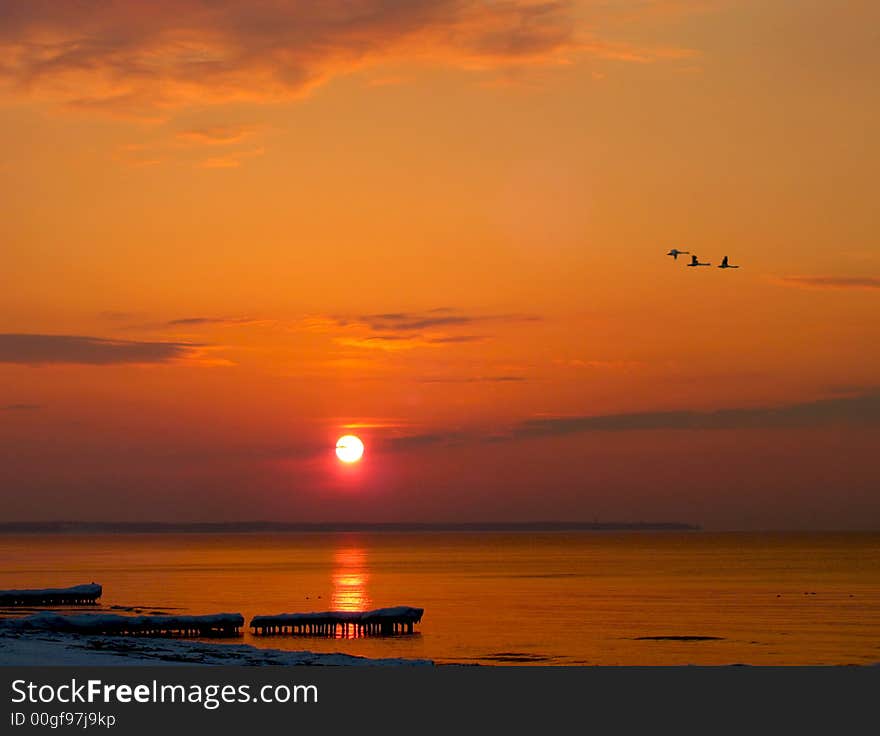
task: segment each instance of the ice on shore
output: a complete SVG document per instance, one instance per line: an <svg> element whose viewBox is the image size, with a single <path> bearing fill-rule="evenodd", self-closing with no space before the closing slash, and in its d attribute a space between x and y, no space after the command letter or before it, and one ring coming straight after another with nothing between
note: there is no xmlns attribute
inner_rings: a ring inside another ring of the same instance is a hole
<svg viewBox="0 0 880 736"><path fill-rule="evenodd" d="M41 665L52 666L205 665L262 666L266 665L357 666L429 666L434 663L429 660L394 658L373 659L340 653L317 653L309 651L286 651L259 648L244 644L225 644L149 637L95 636L84 637L74 634L8 628L0 626L0 664L8 666L28 666Z"/></svg>

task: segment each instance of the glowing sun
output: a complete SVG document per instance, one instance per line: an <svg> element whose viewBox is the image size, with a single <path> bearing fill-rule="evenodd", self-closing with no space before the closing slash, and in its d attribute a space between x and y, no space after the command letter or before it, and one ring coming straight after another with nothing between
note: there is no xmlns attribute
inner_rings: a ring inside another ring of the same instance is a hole
<svg viewBox="0 0 880 736"><path fill-rule="evenodd" d="M341 437L337 441L335 450L337 456L342 462L349 463L353 463L358 461L362 458L364 451L364 444L357 436L351 435L346 435Z"/></svg>

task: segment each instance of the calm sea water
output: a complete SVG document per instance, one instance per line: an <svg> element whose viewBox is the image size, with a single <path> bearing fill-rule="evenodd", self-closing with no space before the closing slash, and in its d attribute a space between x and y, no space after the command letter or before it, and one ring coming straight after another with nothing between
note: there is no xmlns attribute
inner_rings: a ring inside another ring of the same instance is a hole
<svg viewBox="0 0 880 736"><path fill-rule="evenodd" d="M373 657L420 657L440 662L645 665L745 663L767 665L871 663L880 661L880 534L546 533L435 533L363 533L44 535L0 535L0 588L53 587L96 581L105 585L101 608L117 605L191 613L241 612L248 620L252 615L334 609L351 610L403 604L427 609L417 635L386 638L243 637L244 642L264 647L342 652ZM719 637L698 642L640 637Z"/></svg>

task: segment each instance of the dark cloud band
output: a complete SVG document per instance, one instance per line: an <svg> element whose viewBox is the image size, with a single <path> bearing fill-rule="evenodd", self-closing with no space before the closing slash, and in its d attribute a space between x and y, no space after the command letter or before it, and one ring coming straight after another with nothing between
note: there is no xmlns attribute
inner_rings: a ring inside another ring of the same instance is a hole
<svg viewBox="0 0 880 736"><path fill-rule="evenodd" d="M391 450L470 443L484 443L493 444L528 438L555 437L587 433L648 431L678 431L752 429L803 428L839 425L845 427L880 427L880 392L863 395L820 400L772 407L727 409L705 412L684 410L559 417L542 417L523 420L507 430L492 435L475 432L450 431L398 437L388 442L386 446Z"/></svg>
<svg viewBox="0 0 880 736"><path fill-rule="evenodd" d="M164 363L191 357L201 346L192 343L176 342L158 342L115 340L83 336L43 334L6 333L0 335L0 363L28 364L32 365L47 364L78 364L101 365L133 363Z"/></svg>
<svg viewBox="0 0 880 736"><path fill-rule="evenodd" d="M513 437L551 436L588 432L609 432L651 430L703 430L753 428L804 427L837 423L848 424L880 424L880 393L859 396L829 399L771 407L726 409L706 412L686 411L647 412L589 416L555 417L544 417L525 420L514 428Z"/></svg>

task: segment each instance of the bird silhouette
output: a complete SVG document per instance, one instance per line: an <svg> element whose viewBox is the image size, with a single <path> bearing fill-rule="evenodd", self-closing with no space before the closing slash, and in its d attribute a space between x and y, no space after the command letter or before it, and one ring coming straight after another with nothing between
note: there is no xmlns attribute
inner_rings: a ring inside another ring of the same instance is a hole
<svg viewBox="0 0 880 736"><path fill-rule="evenodd" d="M732 268L739 268L739 265L733 265L729 264L728 260L728 256L724 256L721 263L718 267L723 269Z"/></svg>
<svg viewBox="0 0 880 736"><path fill-rule="evenodd" d="M711 266L711 263L705 262L699 262L697 255L692 255L691 262L687 264L689 268L690 267L707 266Z"/></svg>
<svg viewBox="0 0 880 736"><path fill-rule="evenodd" d="M671 256L676 260L677 260L678 255L685 254L691 254L687 251L681 251L673 247L666 255Z"/></svg>

